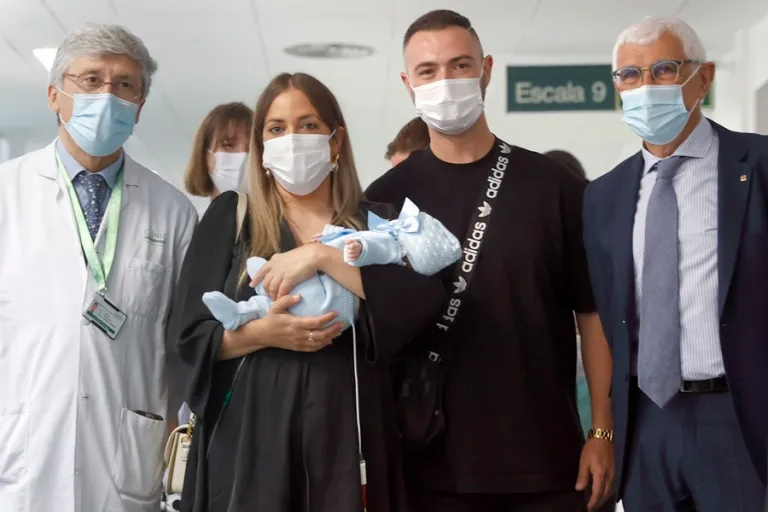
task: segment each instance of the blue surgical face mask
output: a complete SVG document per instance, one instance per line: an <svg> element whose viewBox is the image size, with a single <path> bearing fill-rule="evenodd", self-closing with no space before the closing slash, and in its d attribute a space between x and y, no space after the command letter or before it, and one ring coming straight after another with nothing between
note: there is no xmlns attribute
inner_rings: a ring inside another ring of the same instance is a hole
<svg viewBox="0 0 768 512"><path fill-rule="evenodd" d="M71 118L65 125L66 130L81 149L90 155L100 157L112 154L119 150L133 133L138 108L137 104L121 99L109 93L95 94L78 94L70 95L61 91L59 92L73 98L73 108Z"/></svg>
<svg viewBox="0 0 768 512"><path fill-rule="evenodd" d="M683 84L667 85L646 85L636 89L621 92L622 107L624 112L623 119L636 134L644 140L655 145L662 145L667 144L673 140L681 133L687 122L694 107L689 112L685 106L682 92L683 88L698 70L698 68Z"/></svg>

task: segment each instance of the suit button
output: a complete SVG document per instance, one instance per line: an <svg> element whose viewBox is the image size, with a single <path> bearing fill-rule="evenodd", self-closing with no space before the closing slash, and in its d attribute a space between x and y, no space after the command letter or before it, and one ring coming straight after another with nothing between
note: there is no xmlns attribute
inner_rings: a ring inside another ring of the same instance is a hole
<svg viewBox="0 0 768 512"><path fill-rule="evenodd" d="M623 319L622 324L626 324L626 321L624 320Z"/></svg>

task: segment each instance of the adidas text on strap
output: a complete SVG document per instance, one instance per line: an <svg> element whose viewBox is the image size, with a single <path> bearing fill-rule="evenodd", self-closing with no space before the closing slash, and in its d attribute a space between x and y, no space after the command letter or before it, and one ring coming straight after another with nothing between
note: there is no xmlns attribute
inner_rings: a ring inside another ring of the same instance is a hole
<svg viewBox="0 0 768 512"><path fill-rule="evenodd" d="M513 148L503 142L497 140L497 150L484 187L481 192L477 207L474 212L465 238L462 245L462 257L456 265L456 270L453 282L453 289L450 294L441 315L435 325L438 331L448 332L456 321L461 305L474 273L494 209L494 206L509 165L509 156ZM442 360L441 350L434 348L429 353L429 359L436 363Z"/></svg>

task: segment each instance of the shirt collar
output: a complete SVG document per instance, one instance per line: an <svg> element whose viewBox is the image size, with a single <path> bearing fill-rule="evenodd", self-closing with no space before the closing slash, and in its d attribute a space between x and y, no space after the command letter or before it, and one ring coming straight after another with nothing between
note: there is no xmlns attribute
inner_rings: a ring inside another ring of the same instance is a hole
<svg viewBox="0 0 768 512"><path fill-rule="evenodd" d="M56 140L56 150L68 176L73 181L78 174L84 170L83 166L65 149L60 139ZM124 161L124 152L121 150L119 158L113 163L104 169L96 173L102 176L110 189L114 189L117 181L118 175Z"/></svg>
<svg viewBox="0 0 768 512"><path fill-rule="evenodd" d="M682 156L692 158L705 158L711 145L716 139L716 135L709 120L703 115L697 126L689 136L677 149L672 156ZM663 159L656 156L649 152L643 144L642 150L642 154L644 161L644 174L647 174L656 163Z"/></svg>

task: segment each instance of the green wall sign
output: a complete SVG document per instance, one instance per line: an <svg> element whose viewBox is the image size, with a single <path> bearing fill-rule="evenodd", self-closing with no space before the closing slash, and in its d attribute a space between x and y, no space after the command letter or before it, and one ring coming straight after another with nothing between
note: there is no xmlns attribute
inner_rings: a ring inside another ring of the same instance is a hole
<svg viewBox="0 0 768 512"><path fill-rule="evenodd" d="M611 81L611 65L575 65L571 66L507 66L508 95L507 102L507 112L574 111L614 110L616 105L616 94Z"/></svg>
<svg viewBox="0 0 768 512"><path fill-rule="evenodd" d="M567 65L563 66L507 66L507 112L588 111L607 111L621 108L620 97L614 88L611 76L611 65ZM713 108L713 91L712 88L702 104L702 108Z"/></svg>

